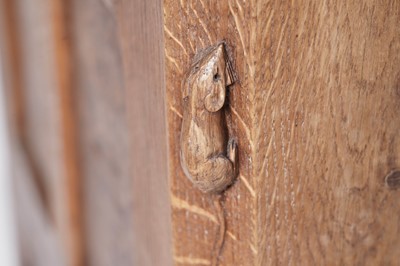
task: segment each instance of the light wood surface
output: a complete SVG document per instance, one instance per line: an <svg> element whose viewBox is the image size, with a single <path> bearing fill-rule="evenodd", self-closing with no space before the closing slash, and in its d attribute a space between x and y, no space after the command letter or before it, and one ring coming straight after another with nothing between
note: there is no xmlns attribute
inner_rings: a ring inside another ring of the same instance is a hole
<svg viewBox="0 0 400 266"><path fill-rule="evenodd" d="M182 79L197 51L222 40L226 41L229 55L233 58L238 80L230 91L230 105L229 128L239 142L239 176L233 186L224 193L223 207L226 219L226 238L219 260L219 265L395 265L399 263L398 251L400 247L399 228L400 207L399 190L393 189L395 175L385 183L385 177L400 166L400 114L399 109L400 89L400 1L241 1L180 1L164 0L164 24L169 150L174 248L175 265L211 265L215 255L213 251L219 228L216 210L210 197L198 191L185 176L179 162L179 135L182 119Z"/></svg>

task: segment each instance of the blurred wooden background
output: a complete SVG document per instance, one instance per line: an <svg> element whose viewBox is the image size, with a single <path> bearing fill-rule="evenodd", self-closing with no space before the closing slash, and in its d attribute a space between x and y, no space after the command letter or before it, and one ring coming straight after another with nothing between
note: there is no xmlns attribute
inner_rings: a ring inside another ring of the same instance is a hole
<svg viewBox="0 0 400 266"><path fill-rule="evenodd" d="M13 165L20 250L22 265L169 265L171 260L169 199L167 182L166 131L164 108L162 14L160 1L102 1L86 0L82 1L46 0L2 0L0 6L2 54L6 84L7 104L11 129Z"/></svg>

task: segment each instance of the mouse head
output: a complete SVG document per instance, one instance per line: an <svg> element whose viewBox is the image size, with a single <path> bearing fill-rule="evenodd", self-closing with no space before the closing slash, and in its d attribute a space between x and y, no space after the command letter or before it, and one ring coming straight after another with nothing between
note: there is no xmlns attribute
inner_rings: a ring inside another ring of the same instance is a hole
<svg viewBox="0 0 400 266"><path fill-rule="evenodd" d="M203 51L196 55L190 71L184 84L183 97L184 98L196 101L199 105L203 105L209 112L216 112L222 108L225 102L226 92L226 87L233 83L233 73L225 48L224 43L220 43Z"/></svg>

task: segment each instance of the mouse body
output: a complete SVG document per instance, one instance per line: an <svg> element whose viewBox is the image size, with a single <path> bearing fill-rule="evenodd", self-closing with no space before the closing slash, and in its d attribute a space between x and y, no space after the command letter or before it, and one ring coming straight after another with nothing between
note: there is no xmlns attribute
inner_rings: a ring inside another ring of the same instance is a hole
<svg viewBox="0 0 400 266"><path fill-rule="evenodd" d="M187 76L183 84L183 117L180 143L181 145L181 164L185 174L197 188L204 192L221 192L232 183L236 175L237 145L235 139L229 139L227 130L224 106L226 98L227 86L231 85L233 81L232 70L225 49L224 43L220 43L199 53L195 58L190 71Z"/></svg>

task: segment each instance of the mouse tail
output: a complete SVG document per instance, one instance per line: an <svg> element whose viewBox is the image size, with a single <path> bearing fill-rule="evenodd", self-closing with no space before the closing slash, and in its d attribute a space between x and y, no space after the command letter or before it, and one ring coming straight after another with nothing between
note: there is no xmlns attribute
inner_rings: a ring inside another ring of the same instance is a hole
<svg viewBox="0 0 400 266"><path fill-rule="evenodd" d="M223 198L223 194L217 194L214 200L214 208L216 209L219 225L219 227L214 246L214 254L211 266L218 266L219 264L219 259L221 255L225 239L226 229L226 223L224 209L222 204Z"/></svg>

